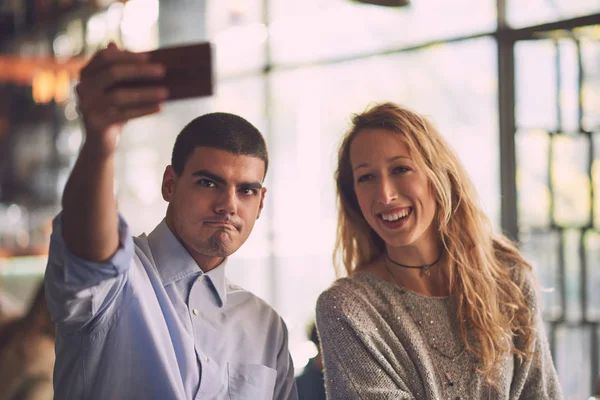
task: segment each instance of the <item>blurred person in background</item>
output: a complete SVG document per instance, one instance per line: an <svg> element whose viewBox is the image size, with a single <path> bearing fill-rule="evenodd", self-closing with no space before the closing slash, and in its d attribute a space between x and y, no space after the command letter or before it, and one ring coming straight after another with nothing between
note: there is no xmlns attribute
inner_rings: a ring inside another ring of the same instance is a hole
<svg viewBox="0 0 600 400"><path fill-rule="evenodd" d="M48 313L43 284L37 291L28 312L24 317L15 319L0 327L0 400L53 400L53 389L52 380L55 357L54 345L55 339L55 328Z"/></svg>
<svg viewBox="0 0 600 400"><path fill-rule="evenodd" d="M323 366L323 362L319 339L316 326L313 322L310 326L309 339L316 347L317 353L314 357L310 359L304 368L303 372L296 378L296 382L298 390L299 400L326 400L324 381Z"/></svg>
<svg viewBox="0 0 600 400"><path fill-rule="evenodd" d="M17 300L12 297L9 293L3 292L0 288L0 329L2 325L22 315L23 311L22 307Z"/></svg>
<svg viewBox="0 0 600 400"><path fill-rule="evenodd" d="M123 51L112 45L96 54L82 71L77 90L86 137L64 191L62 212L55 218L45 279L49 309L57 328L54 390L58 399L159 399L164 400L201 399L297 399L297 394L286 326L278 314L262 300L251 293L228 282L225 276L226 261L247 239L262 210L266 189L262 186L268 166L267 148L261 133L246 120L233 114L211 113L194 119L176 136L171 165L166 167L161 188L163 197L168 203L166 216L151 233L133 238L126 222L118 212L114 189L115 153L123 125L130 119L158 112L168 95L167 89L154 83L164 75L164 67L149 62L147 55ZM133 79L147 82L147 86L132 88L119 84Z"/></svg>
<svg viewBox="0 0 600 400"><path fill-rule="evenodd" d="M341 260L348 276L337 281L318 298L317 323L324 358L327 399L333 399L562 399L561 391L542 322L531 268L513 244L503 237L493 235L490 224L479 205L473 185L457 157L433 125L423 116L391 103L377 105L354 117L352 126L341 144L336 177L339 205L336 259Z"/></svg>

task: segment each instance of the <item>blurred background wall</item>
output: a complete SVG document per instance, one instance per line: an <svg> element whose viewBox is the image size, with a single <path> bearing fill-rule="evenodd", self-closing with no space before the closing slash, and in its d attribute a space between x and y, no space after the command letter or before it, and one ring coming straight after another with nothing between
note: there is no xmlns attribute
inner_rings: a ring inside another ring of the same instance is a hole
<svg viewBox="0 0 600 400"><path fill-rule="evenodd" d="M281 313L290 329L290 344L298 373L315 351L305 332L313 318L316 298L335 278L331 260L337 215L333 177L338 141L349 125L351 115L378 101L394 101L428 114L455 148L470 173L494 228L518 240L544 286L543 311L559 376L567 399L583 399L592 395L592 382L599 373L600 355L600 4L599 0L414 0L404 7L374 6L350 0L135 0L5 0L0 3L0 300L0 314L8 318L24 313L44 273L51 218L58 212L62 190L83 138L73 90L79 69L89 56L112 40L134 52L207 40L215 43L216 94L209 98L172 102L162 114L129 122L119 146L117 188L119 206L135 234L151 231L164 215L166 205L160 195L160 183L176 135L191 118L210 111L229 111L247 118L266 135L271 157L266 208L249 240L228 264L228 278L263 297Z"/></svg>

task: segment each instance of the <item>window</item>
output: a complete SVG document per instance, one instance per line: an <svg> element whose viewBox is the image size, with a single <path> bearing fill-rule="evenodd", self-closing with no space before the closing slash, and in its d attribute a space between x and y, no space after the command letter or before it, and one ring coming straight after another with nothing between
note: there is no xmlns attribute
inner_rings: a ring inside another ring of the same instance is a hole
<svg viewBox="0 0 600 400"><path fill-rule="evenodd" d="M542 39L518 41L515 46L516 94L516 119L517 183L520 237L524 251L534 266L543 288L542 301L544 316L549 323L549 333L558 373L566 398L572 399L587 398L590 393L591 382L598 374L599 355L592 352L598 345L599 300L596 288L599 282L600 268L598 253L598 159L600 155L597 138L598 114L597 96L590 90L598 86L598 72L589 65L597 63L598 49L597 25L568 31L545 32Z"/></svg>

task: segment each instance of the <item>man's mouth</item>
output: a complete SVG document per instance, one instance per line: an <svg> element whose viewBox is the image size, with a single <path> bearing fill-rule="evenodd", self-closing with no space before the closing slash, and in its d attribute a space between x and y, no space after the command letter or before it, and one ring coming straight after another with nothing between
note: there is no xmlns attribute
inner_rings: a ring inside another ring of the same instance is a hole
<svg viewBox="0 0 600 400"><path fill-rule="evenodd" d="M239 229L237 226L230 222L218 221L205 221L205 224L218 228L221 228L234 231L238 231Z"/></svg>

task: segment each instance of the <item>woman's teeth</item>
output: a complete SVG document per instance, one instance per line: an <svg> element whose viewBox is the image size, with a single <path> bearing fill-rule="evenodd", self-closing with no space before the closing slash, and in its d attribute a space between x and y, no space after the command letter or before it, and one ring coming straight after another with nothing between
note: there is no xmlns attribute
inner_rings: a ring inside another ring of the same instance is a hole
<svg viewBox="0 0 600 400"><path fill-rule="evenodd" d="M410 212L410 210L404 210L402 211L397 213L385 214L381 214L381 217L383 220L392 222L408 216Z"/></svg>

